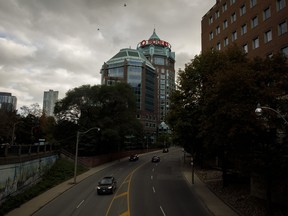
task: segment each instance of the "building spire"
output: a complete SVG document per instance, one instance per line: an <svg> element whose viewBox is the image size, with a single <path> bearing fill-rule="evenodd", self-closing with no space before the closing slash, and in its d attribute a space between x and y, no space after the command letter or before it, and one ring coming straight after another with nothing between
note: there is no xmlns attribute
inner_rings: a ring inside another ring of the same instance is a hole
<svg viewBox="0 0 288 216"><path fill-rule="evenodd" d="M149 39L150 40L160 40L160 39L156 33L155 26L153 32L153 33Z"/></svg>

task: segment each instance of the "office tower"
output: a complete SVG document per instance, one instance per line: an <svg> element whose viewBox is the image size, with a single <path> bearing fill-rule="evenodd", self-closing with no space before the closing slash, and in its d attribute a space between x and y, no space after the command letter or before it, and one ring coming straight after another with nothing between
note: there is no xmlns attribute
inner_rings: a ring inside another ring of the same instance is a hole
<svg viewBox="0 0 288 216"><path fill-rule="evenodd" d="M54 116L54 111L55 103L57 102L58 98L58 91L48 90L50 91L44 91L43 104L43 112L44 112L46 116Z"/></svg>
<svg viewBox="0 0 288 216"><path fill-rule="evenodd" d="M16 110L17 102L17 98L10 93L6 92L0 92L0 109L10 112L14 111Z"/></svg>

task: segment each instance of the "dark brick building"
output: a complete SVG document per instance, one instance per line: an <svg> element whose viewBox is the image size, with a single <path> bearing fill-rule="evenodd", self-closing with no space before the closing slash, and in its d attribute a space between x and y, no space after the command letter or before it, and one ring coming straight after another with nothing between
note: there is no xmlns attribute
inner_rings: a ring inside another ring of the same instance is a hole
<svg viewBox="0 0 288 216"><path fill-rule="evenodd" d="M287 29L288 17L288 9L287 0L216 0L216 4L203 16L201 24L202 28L202 52L208 49L223 50L234 43L243 48L247 53L248 57L253 57L257 56L264 57L270 56L276 53L281 52L288 56L288 33Z"/></svg>

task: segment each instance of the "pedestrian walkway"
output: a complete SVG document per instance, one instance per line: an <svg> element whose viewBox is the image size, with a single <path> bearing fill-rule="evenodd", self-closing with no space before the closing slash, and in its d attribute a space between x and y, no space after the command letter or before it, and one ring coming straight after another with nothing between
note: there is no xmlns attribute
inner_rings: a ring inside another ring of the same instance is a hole
<svg viewBox="0 0 288 216"><path fill-rule="evenodd" d="M194 175L194 184L192 184L192 173L191 169L187 168L183 168L183 173L186 179L191 185L193 189L198 195L203 202L213 215L218 216L240 216L236 212L225 203L218 197L207 187L205 183L204 183L199 179L197 175Z"/></svg>
<svg viewBox="0 0 288 216"><path fill-rule="evenodd" d="M218 216L240 216L234 211L219 198L195 175L194 178L194 184L192 184L192 180L191 169L187 168L183 168L183 174L186 179L191 185L200 198L213 215ZM34 198L22 205L18 208L8 213L6 216L30 216L48 203L67 190L74 186L74 179L72 178L62 183L38 196ZM77 183L85 179L99 171L118 162L119 161L115 161L92 168L88 171L78 176L77 177Z"/></svg>

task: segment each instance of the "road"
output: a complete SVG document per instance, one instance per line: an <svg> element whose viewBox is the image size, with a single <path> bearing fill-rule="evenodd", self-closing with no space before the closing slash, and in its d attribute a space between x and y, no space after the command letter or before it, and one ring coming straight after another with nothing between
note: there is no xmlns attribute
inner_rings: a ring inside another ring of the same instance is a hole
<svg viewBox="0 0 288 216"><path fill-rule="evenodd" d="M139 160L134 162L129 162L128 158L93 175L77 184L69 190L59 196L35 213L34 216L87 216L91 215L110 216L118 215L125 216L168 216L189 215L206 216L211 215L195 194L181 173L181 158L183 154L180 149L175 148L166 153L159 152L156 154L162 158L159 163L151 163L152 154L141 155ZM116 191L113 195L97 195L96 188L98 181L104 176L108 176L113 175L117 180L118 187Z"/></svg>

